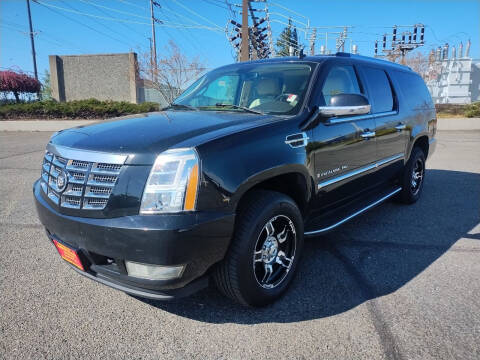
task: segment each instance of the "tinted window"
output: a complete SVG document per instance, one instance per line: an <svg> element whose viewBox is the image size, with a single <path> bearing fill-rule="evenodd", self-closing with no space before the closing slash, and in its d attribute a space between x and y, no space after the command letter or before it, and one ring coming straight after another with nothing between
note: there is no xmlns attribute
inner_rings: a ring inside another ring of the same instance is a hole
<svg viewBox="0 0 480 360"><path fill-rule="evenodd" d="M227 104L234 104L235 96L238 85L239 79L239 75L226 75L218 78L211 82L207 87L203 94L206 97L210 100L210 104L206 105L214 105L219 102Z"/></svg>
<svg viewBox="0 0 480 360"><path fill-rule="evenodd" d="M354 70L352 66L338 66L332 67L327 76L323 85L322 89L322 93L325 103L325 105L330 106L330 99L332 95L341 94L361 94L357 78Z"/></svg>
<svg viewBox="0 0 480 360"><path fill-rule="evenodd" d="M245 112L249 108L263 113L280 114L294 114L298 112L302 105L307 91L313 69L310 65L298 63L283 63L276 64L262 63L258 64L254 63L248 64L243 63L235 66L229 66L215 70L205 75L193 84L181 95L175 100L173 104L193 106L202 111L234 111Z"/></svg>
<svg viewBox="0 0 480 360"><path fill-rule="evenodd" d="M372 113L377 113L391 111L393 110L394 101L391 86L389 80L384 70L374 68L366 67L364 70L366 78L368 84L369 94L370 101L373 109Z"/></svg>
<svg viewBox="0 0 480 360"><path fill-rule="evenodd" d="M398 82L400 86L405 104L411 109L425 108L429 108L433 107L432 100L429 92L422 78L416 74L398 71L394 71L394 75Z"/></svg>

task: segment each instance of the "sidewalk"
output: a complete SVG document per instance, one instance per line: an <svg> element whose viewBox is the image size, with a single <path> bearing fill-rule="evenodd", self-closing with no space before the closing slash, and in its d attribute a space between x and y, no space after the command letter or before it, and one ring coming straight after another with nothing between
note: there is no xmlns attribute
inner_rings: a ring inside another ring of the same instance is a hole
<svg viewBox="0 0 480 360"><path fill-rule="evenodd" d="M437 130L448 131L474 130L480 130L480 118L439 118L437 124Z"/></svg>
<svg viewBox="0 0 480 360"><path fill-rule="evenodd" d="M90 124L103 120L17 120L6 120L4 121L0 121L0 131L38 131L53 132L68 128ZM480 118L439 118L438 123L437 130L444 131L480 130Z"/></svg>

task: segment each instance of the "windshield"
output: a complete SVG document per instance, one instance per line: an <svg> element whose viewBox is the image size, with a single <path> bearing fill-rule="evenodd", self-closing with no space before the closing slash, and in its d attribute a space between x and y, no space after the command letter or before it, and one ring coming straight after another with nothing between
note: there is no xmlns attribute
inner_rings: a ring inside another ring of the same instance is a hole
<svg viewBox="0 0 480 360"><path fill-rule="evenodd" d="M273 114L296 114L302 105L308 86L312 72L312 67L307 64L300 64L285 63L281 64L258 64L242 65L212 71L198 80L179 96L172 105L177 108L195 108L199 110L230 111L240 111Z"/></svg>

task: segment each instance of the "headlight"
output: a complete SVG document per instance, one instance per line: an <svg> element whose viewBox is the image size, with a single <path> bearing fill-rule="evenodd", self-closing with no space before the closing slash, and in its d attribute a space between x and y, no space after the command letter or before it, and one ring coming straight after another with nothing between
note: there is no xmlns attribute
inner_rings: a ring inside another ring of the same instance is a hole
<svg viewBox="0 0 480 360"><path fill-rule="evenodd" d="M195 210L199 173L199 168L198 159L196 153L193 149L173 149L164 152L158 156L152 168L145 187L142 199L140 210L140 214L154 214Z"/></svg>

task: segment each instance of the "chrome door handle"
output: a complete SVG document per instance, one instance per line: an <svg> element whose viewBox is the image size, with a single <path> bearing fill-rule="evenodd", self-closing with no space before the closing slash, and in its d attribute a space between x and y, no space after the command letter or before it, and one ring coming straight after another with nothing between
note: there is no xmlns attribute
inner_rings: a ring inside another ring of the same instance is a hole
<svg viewBox="0 0 480 360"><path fill-rule="evenodd" d="M395 125L395 129L398 131L401 131L406 129L406 125L401 123L396 126Z"/></svg>
<svg viewBox="0 0 480 360"><path fill-rule="evenodd" d="M375 137L376 133L371 131L367 131L363 133L362 132L361 136L363 139L367 139Z"/></svg>

